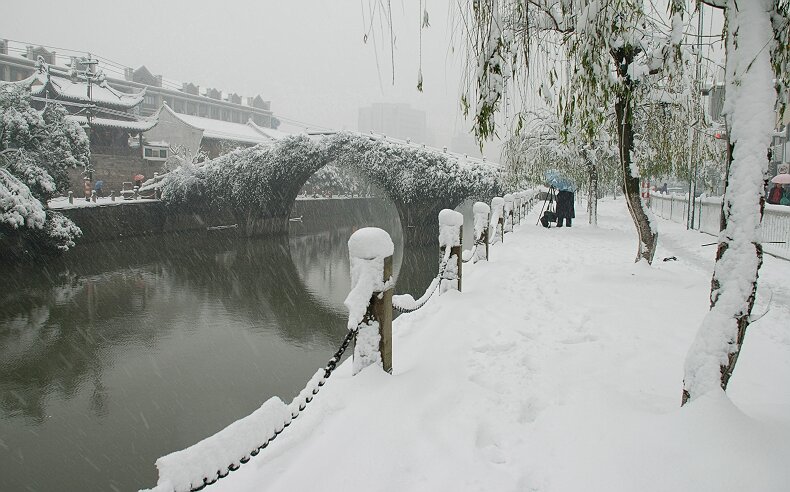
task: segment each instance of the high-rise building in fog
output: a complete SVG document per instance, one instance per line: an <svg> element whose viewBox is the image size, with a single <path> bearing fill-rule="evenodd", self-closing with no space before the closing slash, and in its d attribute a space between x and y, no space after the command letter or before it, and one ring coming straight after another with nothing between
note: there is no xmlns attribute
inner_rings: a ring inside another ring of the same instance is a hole
<svg viewBox="0 0 790 492"><path fill-rule="evenodd" d="M402 139L410 138L413 142L432 144L427 129L427 120L425 112L411 107L407 104L401 103L376 103L359 109L358 129L363 132L371 131Z"/></svg>

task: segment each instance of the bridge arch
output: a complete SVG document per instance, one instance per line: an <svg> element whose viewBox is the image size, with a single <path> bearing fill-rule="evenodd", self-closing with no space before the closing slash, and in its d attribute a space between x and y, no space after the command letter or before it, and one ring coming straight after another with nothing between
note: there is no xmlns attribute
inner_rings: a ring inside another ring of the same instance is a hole
<svg viewBox="0 0 790 492"><path fill-rule="evenodd" d="M488 199L500 192L500 171L498 166L451 153L381 136L339 131L335 134L312 137L305 135L290 136L269 145L237 150L200 165L181 166L164 185L164 199L172 204L187 203L198 198L218 207L229 207L247 235L286 233L290 211L299 192L310 176L329 163L353 170L383 191L396 206L407 242L422 242L432 237L435 230L438 212L443 208L454 208L467 198Z"/></svg>

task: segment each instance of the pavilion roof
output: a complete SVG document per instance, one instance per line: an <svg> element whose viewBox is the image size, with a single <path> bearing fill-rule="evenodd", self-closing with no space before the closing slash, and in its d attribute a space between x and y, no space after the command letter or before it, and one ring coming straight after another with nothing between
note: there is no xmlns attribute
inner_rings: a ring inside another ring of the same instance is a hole
<svg viewBox="0 0 790 492"><path fill-rule="evenodd" d="M23 82L29 85L32 95L37 96L43 95L49 90L51 99L62 99L87 103L92 102L97 105L101 105L122 109L130 109L142 103L145 93L145 88L137 93L125 93L111 87L104 81L92 84L90 100L87 94L88 85L86 80L80 79L75 80L52 73L48 74L42 71L37 71Z"/></svg>

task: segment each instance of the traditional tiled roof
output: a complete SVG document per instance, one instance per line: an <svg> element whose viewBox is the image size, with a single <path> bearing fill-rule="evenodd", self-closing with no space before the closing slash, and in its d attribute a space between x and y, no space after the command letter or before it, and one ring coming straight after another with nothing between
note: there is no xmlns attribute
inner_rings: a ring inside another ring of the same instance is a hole
<svg viewBox="0 0 790 492"><path fill-rule="evenodd" d="M158 119L155 117L137 120L126 120L109 118L93 117L91 120L91 125L94 126L123 129L138 132L142 132L150 130L158 123ZM87 124L87 117L82 115L69 115L68 118L82 125Z"/></svg>
<svg viewBox="0 0 790 492"><path fill-rule="evenodd" d="M203 138L219 140L235 141L252 144L268 143L272 143L277 137L270 136L257 130L257 126L254 127L248 124L242 124L207 118L177 113L172 110L169 106L163 105L161 111L168 111L175 117L192 127L203 130Z"/></svg>
<svg viewBox="0 0 790 492"><path fill-rule="evenodd" d="M258 132L274 140L278 140L283 138L289 134L286 133L275 129L262 127L256 124L251 120L246 123Z"/></svg>
<svg viewBox="0 0 790 492"><path fill-rule="evenodd" d="M50 97L54 99L61 98L68 100L83 102L92 102L97 105L104 105L122 109L130 109L142 103L145 93L145 89L137 93L131 94L119 91L109 86L106 81L91 85L91 99L88 98L87 91L88 84L85 80L79 79L75 81L69 78L50 73L49 77L45 72L37 71L23 82L29 84L32 95L43 95L47 90L51 91Z"/></svg>

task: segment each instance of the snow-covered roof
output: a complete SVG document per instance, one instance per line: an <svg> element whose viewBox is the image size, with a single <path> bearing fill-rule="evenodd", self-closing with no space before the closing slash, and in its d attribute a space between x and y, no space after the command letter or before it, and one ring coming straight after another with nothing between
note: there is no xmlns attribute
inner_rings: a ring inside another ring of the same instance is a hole
<svg viewBox="0 0 790 492"><path fill-rule="evenodd" d="M133 94L121 92L109 86L106 81L92 85L90 100L87 94L87 82L80 79L75 81L66 77L62 77L52 73L49 74L49 84L47 84L48 75L42 71L37 71L27 79L21 82L29 85L32 95L43 95L48 88L55 93L50 96L54 98L60 97L64 99L85 102L91 101L96 104L112 106L123 109L130 109L142 103L145 93L145 89Z"/></svg>
<svg viewBox="0 0 790 492"><path fill-rule="evenodd" d="M155 117L137 120L126 120L107 118L96 117L92 118L91 123L94 126L117 128L133 131L138 131L142 132L147 131L154 127L158 123L158 119ZM82 125L87 124L87 117L83 115L69 115L67 118Z"/></svg>
<svg viewBox="0 0 790 492"><path fill-rule="evenodd" d="M247 124L254 128L257 131L275 140L278 140L284 138L290 134L280 131L275 129L262 127L256 124L250 119Z"/></svg>
<svg viewBox="0 0 790 492"><path fill-rule="evenodd" d="M282 137L271 136L259 130L265 130L255 125L243 124L177 113L172 110L169 106L163 105L162 110L168 111L177 118L192 127L203 130L203 137L211 139L236 141L254 144L267 143L271 143L275 140Z"/></svg>

